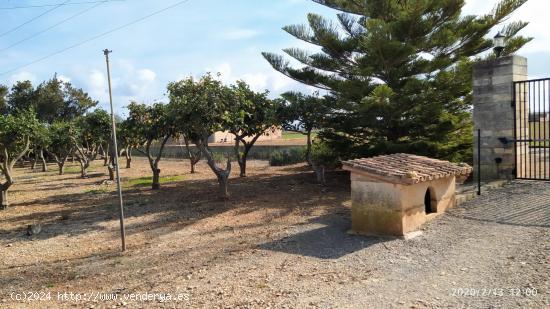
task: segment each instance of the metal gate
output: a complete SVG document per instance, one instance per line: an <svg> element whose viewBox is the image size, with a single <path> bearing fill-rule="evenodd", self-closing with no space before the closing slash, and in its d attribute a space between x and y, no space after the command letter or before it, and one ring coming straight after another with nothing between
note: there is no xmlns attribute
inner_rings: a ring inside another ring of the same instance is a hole
<svg viewBox="0 0 550 309"><path fill-rule="evenodd" d="M520 179L543 180L550 180L550 78L540 79L514 82L513 88L514 92L514 103L513 101L515 119L514 126L516 147L515 148L516 178Z"/></svg>

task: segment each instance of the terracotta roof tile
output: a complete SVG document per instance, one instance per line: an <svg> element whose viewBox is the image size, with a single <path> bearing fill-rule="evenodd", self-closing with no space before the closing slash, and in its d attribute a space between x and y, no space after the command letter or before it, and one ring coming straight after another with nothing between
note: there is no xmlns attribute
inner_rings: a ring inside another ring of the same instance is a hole
<svg viewBox="0 0 550 309"><path fill-rule="evenodd" d="M472 167L465 163L457 164L446 161L415 155L400 153L398 154L386 155L368 158L357 159L343 162L344 169L349 170L358 170L367 173L388 178L388 181L395 180L404 183L413 184L443 178L453 176L462 176L467 177L472 171Z"/></svg>

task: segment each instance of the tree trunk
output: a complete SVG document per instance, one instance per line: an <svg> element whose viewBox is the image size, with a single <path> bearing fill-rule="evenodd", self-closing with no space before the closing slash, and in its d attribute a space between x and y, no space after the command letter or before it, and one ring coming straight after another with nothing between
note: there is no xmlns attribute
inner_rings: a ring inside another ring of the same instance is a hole
<svg viewBox="0 0 550 309"><path fill-rule="evenodd" d="M109 164L108 167L109 176L109 180L110 180L114 181L115 179L115 175L114 168L112 164Z"/></svg>
<svg viewBox="0 0 550 309"><path fill-rule="evenodd" d="M190 173L193 174L195 173L195 165L200 161L201 157L201 152L200 150L194 153L191 150L189 146L189 142L187 138L185 137L184 136L184 140L188 156L190 161L190 164L191 168Z"/></svg>
<svg viewBox="0 0 550 309"><path fill-rule="evenodd" d="M212 155L210 150L204 145L207 143L201 143L196 145L201 151L203 155L206 159L208 164L217 177L219 183L220 193L220 197L223 199L229 199L230 195L228 189L228 180L230 175L231 169L231 161L229 156L227 162L226 169L224 170L218 167Z"/></svg>
<svg viewBox="0 0 550 309"><path fill-rule="evenodd" d="M155 167L155 168L153 171L152 186L152 190L159 190L160 188L160 169L159 169Z"/></svg>
<svg viewBox="0 0 550 309"><path fill-rule="evenodd" d="M45 161L44 153L43 149L40 149L40 157L42 165L42 172L46 172L48 171L47 164L46 159Z"/></svg>
<svg viewBox="0 0 550 309"><path fill-rule="evenodd" d="M323 165L318 165L320 166L314 165L313 164L313 168L316 174L317 180L317 182L323 185L327 184L326 183L325 174L325 166Z"/></svg>
<svg viewBox="0 0 550 309"><path fill-rule="evenodd" d="M5 210L7 209L9 205L8 198L8 191L6 188L4 191L3 187L0 192L0 210Z"/></svg>
<svg viewBox="0 0 550 309"><path fill-rule="evenodd" d="M306 155L305 153L306 158L306 162L307 162L309 166L313 166L313 165L311 157L312 145L311 135L311 131L308 131L306 135L307 135L307 142Z"/></svg>
<svg viewBox="0 0 550 309"><path fill-rule="evenodd" d="M126 168L129 169L131 168L132 155L131 153L132 149L129 147L128 147L125 152L126 162Z"/></svg>
<svg viewBox="0 0 550 309"><path fill-rule="evenodd" d="M240 169L240 177L246 177L246 166L247 162L246 160L246 156L247 155L243 154L242 158L238 160L238 162Z"/></svg>
<svg viewBox="0 0 550 309"><path fill-rule="evenodd" d="M80 164L81 168L81 178L87 178L88 176L87 168L89 167L89 162L83 163L81 160Z"/></svg>
<svg viewBox="0 0 550 309"><path fill-rule="evenodd" d="M0 185L0 210L4 210L8 208L9 204L8 195L8 190L12 184L11 180L11 176L9 176L10 173L11 175L11 171L7 170L8 175L7 175L5 175L7 179L8 180L4 183Z"/></svg>
<svg viewBox="0 0 550 309"><path fill-rule="evenodd" d="M104 166L108 166L109 164L110 152L109 154L110 148L110 144L107 144L106 148L102 148L103 154Z"/></svg>
<svg viewBox="0 0 550 309"><path fill-rule="evenodd" d="M237 136L235 139L234 152L237 159L237 162L239 166L240 172L240 177L246 177L246 163L244 158L244 152L242 156L240 152L240 138Z"/></svg>
<svg viewBox="0 0 550 309"><path fill-rule="evenodd" d="M225 172L222 172L217 175L218 180L219 184L220 196L221 197L224 199L229 199L230 196L228 188L228 184L229 174Z"/></svg>
<svg viewBox="0 0 550 309"><path fill-rule="evenodd" d="M61 162L57 162L58 166L59 175L63 175L64 173L64 171L65 161L59 161Z"/></svg>
<svg viewBox="0 0 550 309"><path fill-rule="evenodd" d="M191 171L189 171L193 174L196 172L195 169L196 164L200 161L201 157L201 153L199 150L198 152L191 154L190 159Z"/></svg>
<svg viewBox="0 0 550 309"><path fill-rule="evenodd" d="M32 157L31 162L31 169L34 171L36 168L37 162L37 158L35 153Z"/></svg>

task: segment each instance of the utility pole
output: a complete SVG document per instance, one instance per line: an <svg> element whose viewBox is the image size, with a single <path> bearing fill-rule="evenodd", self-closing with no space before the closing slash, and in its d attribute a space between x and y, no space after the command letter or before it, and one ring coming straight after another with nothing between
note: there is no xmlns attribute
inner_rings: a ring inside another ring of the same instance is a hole
<svg viewBox="0 0 550 309"><path fill-rule="evenodd" d="M120 230L121 235L122 247L123 253L126 249L125 235L124 218L124 214L122 192L120 180L120 174L118 160L118 150L116 132L116 126L114 112L112 95L111 80L110 72L109 55L112 51L106 49L103 51L106 59L108 82L109 86L109 94L111 114L112 128L112 135L114 151L114 162L116 170L117 187L119 199Z"/></svg>

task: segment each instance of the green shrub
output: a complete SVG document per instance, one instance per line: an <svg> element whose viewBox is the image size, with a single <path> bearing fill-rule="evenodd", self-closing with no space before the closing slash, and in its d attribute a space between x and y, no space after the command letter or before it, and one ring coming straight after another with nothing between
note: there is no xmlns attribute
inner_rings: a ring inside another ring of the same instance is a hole
<svg viewBox="0 0 550 309"><path fill-rule="evenodd" d="M128 181L124 184L125 186L126 187L133 187L150 186L152 183L152 177L142 177L141 178L137 178L126 180ZM161 184L174 182L181 181L185 179L185 175L170 175L166 176L161 176L159 180Z"/></svg>
<svg viewBox="0 0 550 309"><path fill-rule="evenodd" d="M271 153L269 160L270 166L282 166L295 164L300 163L305 161L305 150L302 148L291 148L291 149L280 151L275 151Z"/></svg>
<svg viewBox="0 0 550 309"><path fill-rule="evenodd" d="M234 154L227 152L228 153L216 152L212 152L213 158L216 163L216 164L225 166L225 165L227 162L228 157L230 158L232 162L236 161L236 158Z"/></svg>
<svg viewBox="0 0 550 309"><path fill-rule="evenodd" d="M311 157L314 165L320 166L324 166L325 168L332 169L340 167L341 164L341 160L329 146L323 143L314 143L312 149Z"/></svg>

